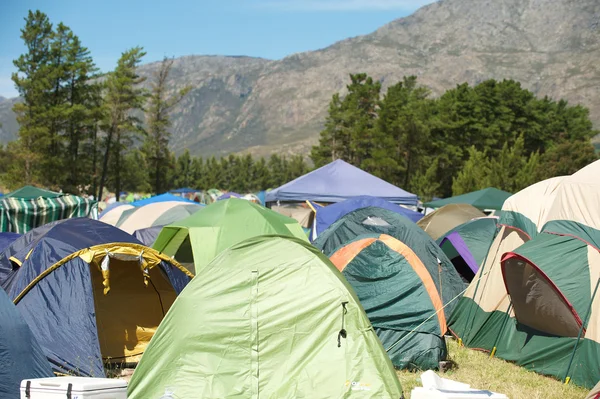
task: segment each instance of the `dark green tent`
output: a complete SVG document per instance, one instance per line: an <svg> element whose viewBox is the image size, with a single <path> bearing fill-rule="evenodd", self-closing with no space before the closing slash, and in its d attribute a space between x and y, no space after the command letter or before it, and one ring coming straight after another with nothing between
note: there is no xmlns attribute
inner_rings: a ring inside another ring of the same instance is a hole
<svg viewBox="0 0 600 399"><path fill-rule="evenodd" d="M501 210L504 203L512 194L492 187L481 190L448 198L425 203L424 206L431 208L438 208L450 204L468 204L482 210L486 209L495 210Z"/></svg>
<svg viewBox="0 0 600 399"><path fill-rule="evenodd" d="M447 330L445 320L451 313L465 286L453 265L440 248L425 232L409 220L394 212L380 208L370 207L353 211L337 221L318 237L314 245L323 251L344 274L356 291L394 365L399 368L411 368L428 369L435 368L446 355L446 348L443 336Z"/></svg>
<svg viewBox="0 0 600 399"><path fill-rule="evenodd" d="M466 281L471 282L478 270L480 265L484 262L493 241L496 236L498 217L484 217L469 221L451 230L445 234L436 241L440 246L444 252L452 262L459 273Z"/></svg>
<svg viewBox="0 0 600 399"><path fill-rule="evenodd" d="M55 198L61 196L63 194L43 189L32 186L25 186L21 188L10 193L4 196L10 198L29 199L33 199L41 197L46 198Z"/></svg>

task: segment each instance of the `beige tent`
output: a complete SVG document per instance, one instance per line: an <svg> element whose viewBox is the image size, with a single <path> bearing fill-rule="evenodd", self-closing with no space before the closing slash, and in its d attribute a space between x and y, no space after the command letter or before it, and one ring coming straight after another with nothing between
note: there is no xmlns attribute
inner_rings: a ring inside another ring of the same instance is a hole
<svg viewBox="0 0 600 399"><path fill-rule="evenodd" d="M450 204L440 208L426 216L417 222L417 225L429 234L435 241L446 233L456 227L473 219L487 216L482 212L473 206L466 204Z"/></svg>
<svg viewBox="0 0 600 399"><path fill-rule="evenodd" d="M535 184L513 195L504 204L502 212L506 212L505 219L512 214L522 215L534 224L527 227L523 219L514 223L502 225L500 230L491 246L485 261L465 293L464 297L475 301L484 312L489 313L496 311L504 312L508 309L510 302L503 280L500 264L502 258L505 253L512 251L531 239L543 226L550 206L556 197L557 189L564 178L556 177ZM457 311L455 317L460 317L460 311Z"/></svg>
<svg viewBox="0 0 600 399"><path fill-rule="evenodd" d="M170 224L183 219L203 208L203 206L198 204L176 201L165 201L152 203L123 212L120 219L116 224L120 229L132 234L136 231L154 226L162 226Z"/></svg>
<svg viewBox="0 0 600 399"><path fill-rule="evenodd" d="M125 204L113 208L104 214L102 216L99 220L110 225L115 226L121 217L124 212L130 210L135 207L129 204Z"/></svg>
<svg viewBox="0 0 600 399"><path fill-rule="evenodd" d="M281 205L274 205L270 208L274 211L282 215L295 219L302 227L307 228L312 226L313 215L313 211L307 205L301 204L283 204Z"/></svg>
<svg viewBox="0 0 600 399"><path fill-rule="evenodd" d="M541 373L572 381L578 385L590 387L597 383L600 374L600 296L598 290L600 283L600 183L600 160L570 176L553 178L533 185L512 196L505 202L500 223L502 227L489 252L488 256L451 317L450 328L467 346L488 350L500 357Z"/></svg>
<svg viewBox="0 0 600 399"><path fill-rule="evenodd" d="M600 381L589 393L587 397L584 399L600 399Z"/></svg>

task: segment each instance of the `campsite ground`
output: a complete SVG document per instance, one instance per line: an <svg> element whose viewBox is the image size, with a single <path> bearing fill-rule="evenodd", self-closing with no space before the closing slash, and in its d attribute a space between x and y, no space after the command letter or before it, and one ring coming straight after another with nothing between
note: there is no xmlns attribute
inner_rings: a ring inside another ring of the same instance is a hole
<svg viewBox="0 0 600 399"><path fill-rule="evenodd" d="M566 385L554 379L540 375L510 363L497 358L490 359L488 354L461 347L453 340L448 340L448 347L450 358L457 364L455 368L442 375L443 377L469 384L474 388L485 389L505 394L511 399L582 399L587 395L588 390L571 385ZM420 373L415 373L404 371L396 371L408 399L412 389L417 386L421 386L420 379Z"/></svg>

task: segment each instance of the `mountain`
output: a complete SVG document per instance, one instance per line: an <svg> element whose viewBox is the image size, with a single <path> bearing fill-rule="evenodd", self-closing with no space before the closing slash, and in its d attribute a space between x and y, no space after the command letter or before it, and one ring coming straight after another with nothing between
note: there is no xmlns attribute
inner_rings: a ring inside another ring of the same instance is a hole
<svg viewBox="0 0 600 399"><path fill-rule="evenodd" d="M175 59L169 86L173 89L191 85L192 91L174 112L172 147L177 153L189 148L193 154L206 155L245 151L255 154L305 152L315 143L323 123L328 103L333 93L344 90L350 73L367 72L386 86L396 82L406 75L417 75L420 83L429 86L435 96L464 81L475 84L490 78L500 79L509 78L517 80L538 95L566 99L589 108L596 127L600 124L600 2L596 0L443 0L420 9L411 16L397 20L368 35L347 39L321 50L296 54L276 61L246 57L191 56ZM14 133L5 101L0 104L0 120L3 124L0 140ZM148 76L159 67L157 62L140 67L141 74Z"/></svg>

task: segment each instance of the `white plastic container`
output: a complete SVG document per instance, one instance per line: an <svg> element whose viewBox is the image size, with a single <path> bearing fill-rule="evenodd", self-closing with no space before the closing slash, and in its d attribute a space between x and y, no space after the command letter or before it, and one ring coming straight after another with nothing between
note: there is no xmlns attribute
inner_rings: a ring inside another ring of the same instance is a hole
<svg viewBox="0 0 600 399"><path fill-rule="evenodd" d="M20 399L27 399L127 399L127 384L124 380L100 378L78 377L67 377L59 377L23 380L20 386Z"/></svg>
<svg viewBox="0 0 600 399"><path fill-rule="evenodd" d="M439 377L436 373L430 370L421 375L421 379L423 387L414 388L411 392L411 399L508 399L506 395L484 390L472 389L470 385Z"/></svg>

